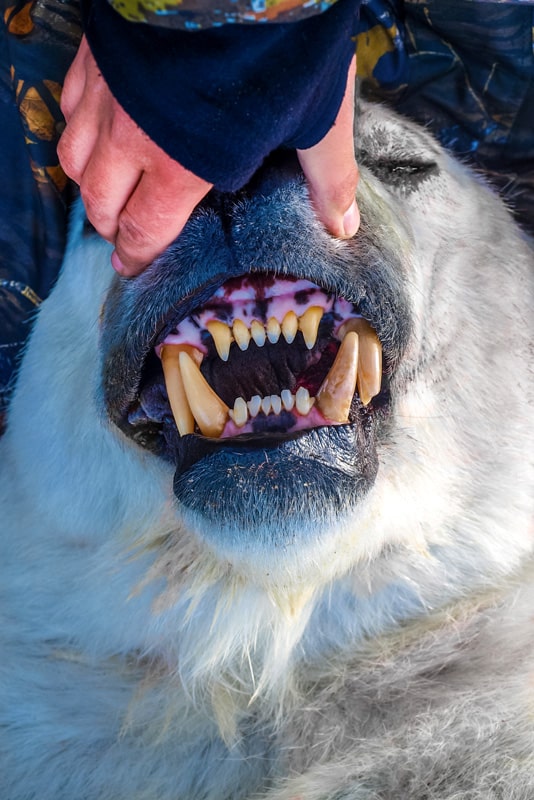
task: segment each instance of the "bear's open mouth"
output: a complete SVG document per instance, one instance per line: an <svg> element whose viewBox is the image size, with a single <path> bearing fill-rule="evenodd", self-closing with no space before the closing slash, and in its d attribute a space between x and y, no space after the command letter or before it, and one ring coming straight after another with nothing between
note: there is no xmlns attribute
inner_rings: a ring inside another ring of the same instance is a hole
<svg viewBox="0 0 534 800"><path fill-rule="evenodd" d="M160 421L170 411L180 437L195 433L213 439L293 434L313 428L344 424L354 421L358 408L367 407L380 390L382 377L382 349L378 336L353 303L326 291L308 280L256 273L227 280L208 300L184 318L169 322L147 361L139 390L140 407L130 412L130 423L139 422L140 408L153 421Z"/></svg>

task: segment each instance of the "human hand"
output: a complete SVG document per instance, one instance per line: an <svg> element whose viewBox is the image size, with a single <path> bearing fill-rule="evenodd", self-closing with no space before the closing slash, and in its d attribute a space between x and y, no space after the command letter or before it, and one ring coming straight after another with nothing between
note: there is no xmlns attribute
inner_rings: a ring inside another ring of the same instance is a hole
<svg viewBox="0 0 534 800"><path fill-rule="evenodd" d="M211 184L188 171L164 152L137 126L112 95L95 61L84 37L65 81L61 105L67 124L58 147L59 159L66 174L78 183L89 220L101 236L115 245L111 263L119 274L130 277L138 274L178 236L196 206L211 188ZM358 175L353 146L353 102L355 67L354 61L349 72L346 92L335 124L321 142L309 149L296 151L308 182L311 200L319 218L330 232L339 237L353 236L359 224L359 214L354 198Z"/></svg>
<svg viewBox="0 0 534 800"><path fill-rule="evenodd" d="M79 184L88 218L101 236L115 245L112 263L117 272L125 277L137 275L178 236L195 207L211 188L210 184L187 170L158 147L136 124L113 97L95 61L84 36L64 84L61 105L67 124L58 146L58 156L65 173Z"/></svg>

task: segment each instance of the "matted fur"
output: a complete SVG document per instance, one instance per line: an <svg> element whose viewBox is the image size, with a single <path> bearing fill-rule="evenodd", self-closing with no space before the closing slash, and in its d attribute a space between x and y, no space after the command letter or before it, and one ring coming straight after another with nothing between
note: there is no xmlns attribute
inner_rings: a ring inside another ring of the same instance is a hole
<svg viewBox="0 0 534 800"><path fill-rule="evenodd" d="M6 435L0 443L1 608L0 793L2 800L420 800L531 800L534 796L534 590L533 537L534 435L532 353L534 252L501 204L483 183L442 151L426 132L379 107L366 107L359 116L361 232L352 243L332 240L312 218L302 181L282 177L233 201L236 260L253 249L264 268L282 272L281 253L295 254L295 271L340 288L358 284L364 266L388 277L381 289L405 314L404 343L392 380L390 409L377 431L378 472L373 486L334 522L291 517L287 547L269 544L286 533L268 528L274 485L259 485L257 530L240 526L221 500L221 527L174 502L173 468L122 434L108 418L101 394L100 310L112 282L108 245L84 231L81 209L75 216L60 282L40 312L24 361ZM209 211L201 209L185 230L177 257L190 268L166 274L170 256L120 292L161 294L173 279L184 297L209 276L218 248ZM323 491L310 464L295 502ZM145 308L148 326L158 303Z"/></svg>

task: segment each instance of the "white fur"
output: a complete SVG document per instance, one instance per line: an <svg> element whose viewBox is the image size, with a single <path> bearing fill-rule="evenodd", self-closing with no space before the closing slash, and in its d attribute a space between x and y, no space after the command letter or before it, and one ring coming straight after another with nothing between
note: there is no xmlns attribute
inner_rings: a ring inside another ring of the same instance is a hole
<svg viewBox="0 0 534 800"><path fill-rule="evenodd" d="M398 254L406 270L414 329L393 383L391 425L380 444L377 482L353 514L311 538L306 548L259 557L215 552L186 523L172 496L172 469L121 434L106 418L100 387L99 317L111 280L108 244L82 236L80 214L74 222L65 264L58 285L41 310L24 361L5 436L0 443L1 610L0 747L0 797L4 800L220 800L227 798L394 800L530 800L534 795L533 507L534 447L532 352L534 261L531 248L489 189L441 151L425 133L379 108L362 112L360 136L371 140L378 129L394 148L436 157L442 172L409 193L383 185L364 168L359 196L362 217L373 221L378 242Z"/></svg>

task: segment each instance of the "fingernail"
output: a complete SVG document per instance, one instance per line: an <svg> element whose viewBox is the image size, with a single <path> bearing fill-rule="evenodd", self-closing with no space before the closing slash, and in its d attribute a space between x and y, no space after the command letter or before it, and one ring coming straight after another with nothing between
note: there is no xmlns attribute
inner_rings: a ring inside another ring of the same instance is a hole
<svg viewBox="0 0 534 800"><path fill-rule="evenodd" d="M356 201L355 199L343 218L343 226L345 237L351 237L355 235L359 228L360 222L360 213Z"/></svg>

